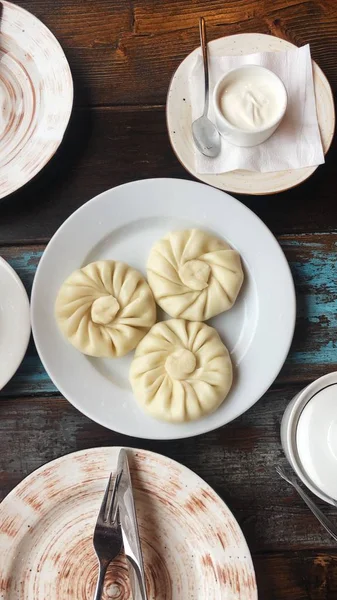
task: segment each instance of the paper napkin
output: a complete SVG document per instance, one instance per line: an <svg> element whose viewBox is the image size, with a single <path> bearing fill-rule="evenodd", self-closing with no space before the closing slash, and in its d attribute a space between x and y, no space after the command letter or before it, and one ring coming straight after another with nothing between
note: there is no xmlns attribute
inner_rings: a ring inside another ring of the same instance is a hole
<svg viewBox="0 0 337 600"><path fill-rule="evenodd" d="M312 70L312 65L309 44L300 48L284 52L266 52L247 55L214 57L209 57L210 75L210 91L211 97L216 82L229 70L244 64L252 64L261 65L269 69L279 76L286 88L288 96L288 104L285 116L276 132L266 142L251 148L240 148L229 143L222 138L221 154L215 159L206 158L195 149L195 163L196 171L201 174L219 173L241 169L264 172L270 172L312 166L324 163L324 156L317 119ZM200 54L192 70L189 82L189 86L192 109L192 121L203 113L204 89L204 80L202 59ZM213 105L210 101L209 118L215 123Z"/></svg>

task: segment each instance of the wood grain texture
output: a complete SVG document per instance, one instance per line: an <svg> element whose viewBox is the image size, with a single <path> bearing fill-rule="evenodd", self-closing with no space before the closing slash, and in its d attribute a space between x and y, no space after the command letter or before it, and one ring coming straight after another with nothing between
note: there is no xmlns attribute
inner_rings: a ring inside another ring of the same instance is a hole
<svg viewBox="0 0 337 600"><path fill-rule="evenodd" d="M68 132L58 153L36 179L25 188L0 203L0 245L47 242L55 231L72 212L95 195L109 188L129 181L152 177L177 177L191 179L174 155L170 146L166 129L165 110L157 107L144 107L140 109L130 108L84 109L76 110L72 116ZM319 167L312 177L300 186L279 195L256 197L242 196L238 198L259 215L274 233L329 231L336 228L337 218L337 206L334 187L337 137L328 155L326 164Z"/></svg>
<svg viewBox="0 0 337 600"><path fill-rule="evenodd" d="M329 538L292 489L275 474L274 465L285 462L279 439L279 424L286 405L304 383L337 368L336 340L337 336L336 229L335 170L337 141L335 141L323 166L300 187L276 196L238 198L257 213L280 239L294 274L298 303L297 327L291 353L275 385L251 410L222 429L194 439L169 442L156 442L131 439L102 428L86 418L58 394L45 372L31 343L23 364L0 398L0 499L34 468L63 454L84 448L117 444L138 446L166 454L193 469L220 493L240 522L252 551L257 574L260 600L334 600L337 596L337 555L334 542ZM209 39L242 32L270 33L300 45L310 42L313 57L325 72L336 93L337 5L335 0L163 0L63 0L57 4L49 0L21 0L21 4L40 18L55 34L65 50L75 81L75 108L65 140L56 156L32 183L0 204L0 252L18 271L28 290L44 246L65 218L90 198L110 187L129 181L149 177L173 177L190 178L173 154L167 136L164 107L170 78L182 59L199 44L197 23L200 15L206 17ZM317 501L336 522L337 510Z"/></svg>
<svg viewBox="0 0 337 600"><path fill-rule="evenodd" d="M294 394L298 388L291 387L286 391L275 391L242 417L220 430L195 439L170 442L153 442L128 438L113 433L95 424L79 413L62 398L20 399L0 402L1 448L10 448L10 458L6 452L0 452L0 488L2 497L30 472L44 463L69 452L84 448L121 444L161 452L193 469L216 489L231 509L241 526L251 549L256 570L260 600L335 600L337 588L337 555L334 542L327 536L296 494L275 474L274 465L284 461L278 435L280 418L290 395ZM337 509L329 508L318 501L326 513L333 519L337 518Z"/></svg>
<svg viewBox="0 0 337 600"><path fill-rule="evenodd" d="M137 110L108 109L94 110L79 110L74 113L66 138L56 157L27 188L3 201L0 205L0 244L29 241L40 242L47 242L64 220L76 209L92 197L109 188L131 180L141 179L154 176L159 177L185 175L171 150L166 132L165 117L162 110L149 108L141 111Z"/></svg>
<svg viewBox="0 0 337 600"><path fill-rule="evenodd" d="M211 485L227 503L240 523L251 550L255 553L290 550L297 551L305 549L335 549L335 543L324 531L293 489L276 474L275 465L286 463L279 440L279 428L281 417L288 402L298 390L299 386L290 386L286 389L274 389L249 411L237 420L218 430L196 438L170 442L142 440L117 434L94 423L80 413L61 397L37 398L23 398L0 401L1 448L10 448L10 458L5 451L0 456L0 493L4 495L27 474L39 466L61 455L81 449L109 445L124 445L139 447L161 453L178 461L195 471ZM337 508L327 507L323 501L316 501L332 519L337 520Z"/></svg>
<svg viewBox="0 0 337 600"><path fill-rule="evenodd" d="M335 60L337 44L337 15L334 0L263 0L219 0L187 2L183 0L113 0L85 0L81 2L63 1L55 11L53 3L40 0L25 0L24 6L32 11L50 27L64 48L74 75L76 87L85 91L76 95L76 104L91 103L97 105L126 104L164 104L170 78L182 59L199 45L198 20L202 14L206 19L209 39L245 32L267 33L281 37L297 45L311 44L312 54L335 87L337 83Z"/></svg>
<svg viewBox="0 0 337 600"><path fill-rule="evenodd" d="M334 600L337 596L337 554L333 552L329 553L321 553L300 551L296 552L255 555L253 558L255 566L260 600Z"/></svg>
<svg viewBox="0 0 337 600"><path fill-rule="evenodd" d="M337 336L337 287L336 266L337 234L329 234L301 235L297 236L285 235L279 238L291 266L297 292L298 314L295 337L289 357L277 381L283 384L296 381L304 383L337 368L336 340ZM30 344L25 360L12 381L0 392L2 396L55 393L56 389L45 372L32 344ZM18 247L8 246L0 248L0 253L14 268L19 273L29 293L36 268L44 248L39 246Z"/></svg>

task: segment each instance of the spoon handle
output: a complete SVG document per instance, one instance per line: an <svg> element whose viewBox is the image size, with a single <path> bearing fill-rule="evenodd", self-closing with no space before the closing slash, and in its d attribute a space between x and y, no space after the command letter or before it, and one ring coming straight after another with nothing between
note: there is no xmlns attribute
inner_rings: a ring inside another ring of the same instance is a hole
<svg viewBox="0 0 337 600"><path fill-rule="evenodd" d="M208 57L207 41L206 32L206 27L204 18L200 16L199 23L200 41L202 50L204 69L205 91L204 115L207 116L208 112L209 104L209 80Z"/></svg>

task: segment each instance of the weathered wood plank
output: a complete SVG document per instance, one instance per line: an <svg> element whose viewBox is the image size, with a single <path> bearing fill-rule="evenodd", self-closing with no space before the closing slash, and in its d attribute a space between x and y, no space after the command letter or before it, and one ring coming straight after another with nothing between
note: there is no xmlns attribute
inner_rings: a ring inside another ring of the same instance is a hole
<svg viewBox="0 0 337 600"><path fill-rule="evenodd" d="M192 3L187 3L182 0L177 0L173 2L164 2L160 4L154 0L148 0L145 2L139 1L134 4L134 29L141 33L154 33L158 31L174 31L193 27L200 16L206 16L210 25L217 26L239 23L244 27L245 23L254 19L258 19L262 22L267 20L269 14L277 15L279 19L289 17L297 18L303 16L302 31L314 29L310 26L314 17L317 21L316 26L322 26L332 18L336 16L331 1L327 0L322 0L318 2L298 0L267 0L263 2L259 0L227 0L223 1L215 0L206 3L202 0L196 0Z"/></svg>
<svg viewBox="0 0 337 600"><path fill-rule="evenodd" d="M207 19L209 39L245 32L257 32L271 34L284 38L298 45L310 42L313 56L324 70L334 86L337 84L337 74L335 66L335 52L337 40L337 17L332 0L309 1L297 0L266 0L262 2L258 0L219 0L186 2L182 0L169 1L143 0L116 0L112 2L108 0L73 2L69 0L63 1L56 11L52 4L40 0L25 0L25 6L39 17L50 27L65 49L75 80L77 91L75 102L82 105L88 102L97 105L149 103L164 104L169 81L174 71L183 58L199 45L197 19L202 15Z"/></svg>
<svg viewBox="0 0 337 600"><path fill-rule="evenodd" d="M132 180L155 177L171 177L190 178L171 150L166 130L165 113L162 108L148 107L141 110L133 108L78 110L74 112L67 135L58 153L36 179L14 195L0 202L0 245L47 242L64 220L76 209L95 195L109 188ZM242 196L238 198L257 213L276 234L293 232L328 231L337 227L337 206L334 189L337 138L333 148L329 153L326 164L318 168L311 178L300 186L277 196L254 197Z"/></svg>
<svg viewBox="0 0 337 600"><path fill-rule="evenodd" d="M280 238L294 274L298 297L298 324L291 354L275 386L252 410L224 428L197 439L160 443L126 438L96 425L59 397L44 371L31 344L23 365L0 399L0 493L1 497L34 468L64 453L87 447L115 444L140 446L164 453L182 462L203 476L226 500L241 524L253 551L259 586L259 598L263 600L333 600L337 595L337 557L332 540L327 536L296 495L274 472L274 464L284 460L279 441L279 423L286 404L303 383L336 368L337 292L335 265L337 237L335 233L308 236L308 231L333 231L336 227L337 207L334 190L336 141L324 166L305 184L278 197L240 198L255 211ZM91 197L108 188L133 179L163 176L190 178L173 155L167 137L164 106L169 79L181 60L199 44L197 22L200 14L206 17L210 39L235 33L252 32L272 33L300 45L310 42L312 54L336 88L337 11L333 0L218 0L186 2L182 0L83 0L79 2L65 0L57 4L40 0L25 0L24 6L43 20L53 31L65 49L75 79L75 103L76 107L116 105L120 108L76 109L64 143L55 158L34 182L0 205L0 247L0 253L14 265L29 289L43 246L34 245L46 242L67 216ZM52 394L52 397L26 398L25 394ZM337 520L337 511L324 505L324 510ZM17 249L16 244L34 244ZM292 235L304 231L304 236Z"/></svg>
<svg viewBox="0 0 337 600"><path fill-rule="evenodd" d="M326 553L304 552L294 552L253 556L257 579L260 600L334 600L337 596L337 553Z"/></svg>
<svg viewBox="0 0 337 600"><path fill-rule="evenodd" d="M24 0L21 4L26 9L33 13L47 25L65 48L73 47L77 48L102 46L115 43L122 31L131 31L133 18L132 13L132 4L130 0L83 0L79 2L72 0L62 0L56 8L54 3L43 0Z"/></svg>
<svg viewBox="0 0 337 600"><path fill-rule="evenodd" d="M147 177L184 176L185 173L172 152L166 131L165 116L163 110L149 108L141 111L120 109L80 110L74 111L66 137L58 153L36 179L14 195L0 202L0 245L28 242L47 242L66 217L92 197L109 188L131 180L147 178Z"/></svg>
<svg viewBox="0 0 337 600"><path fill-rule="evenodd" d="M284 369L281 375L281 380L295 380L299 365L305 364L306 377L309 381L320 375L325 371L333 371L337 366L336 340L337 336L337 279L336 274L337 238L336 234L325 235L315 234L296 236L281 236L280 240L291 267L295 283L297 295L297 326L291 351Z"/></svg>
<svg viewBox="0 0 337 600"><path fill-rule="evenodd" d="M337 368L336 340L337 336L337 288L336 265L337 234L326 234L291 236L281 236L280 241L291 266L297 291L298 313L296 332L290 355L278 379L278 383L295 382L307 382L327 372ZM1 393L4 396L11 396L41 393L52 393L56 391L45 372L36 354L32 343L26 357L17 374ZM39 259L43 251L43 247L9 247L0 248L0 253L18 272L29 292Z"/></svg>
<svg viewBox="0 0 337 600"><path fill-rule="evenodd" d="M85 448L110 445L129 445L159 452L181 462L204 478L226 501L240 523L254 553L272 551L335 548L335 543L324 531L293 489L276 475L275 465L285 462L279 439L279 424L286 405L299 388L295 386L284 390L273 390L243 416L219 430L197 438L170 442L139 440L114 433L94 423L80 413L61 397L37 398L24 398L0 401L0 425L1 429L0 452L0 494L5 495L14 485L35 468L61 455ZM318 500L325 513L337 520L337 509L326 505ZM5 449L10 448L10 454Z"/></svg>
<svg viewBox="0 0 337 600"><path fill-rule="evenodd" d="M131 439L113 433L89 421L62 398L19 399L0 403L0 498L10 491L23 477L42 464L59 456L79 449L104 445L122 444L145 448L166 454L193 469L214 487L228 504L239 521L252 551L257 577L260 600L328 600L337 597L337 556L334 543L324 532L297 496L275 475L274 464L283 461L278 435L279 422L287 401L298 388L291 388L286 392L273 392L251 411L233 423L220 430L197 439L162 443ZM337 518L337 511L324 506L323 510L333 518ZM10 454L4 450L10 446Z"/></svg>

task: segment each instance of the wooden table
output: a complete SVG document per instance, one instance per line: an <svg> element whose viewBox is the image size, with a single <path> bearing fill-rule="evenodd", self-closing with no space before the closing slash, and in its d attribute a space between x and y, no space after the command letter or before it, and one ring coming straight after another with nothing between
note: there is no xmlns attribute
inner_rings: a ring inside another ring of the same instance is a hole
<svg viewBox="0 0 337 600"><path fill-rule="evenodd" d="M194 470L219 492L239 521L253 554L261 600L337 599L337 546L324 531L299 498L275 473L274 466L284 460L279 438L280 420L288 400L305 384L337 367L337 254L336 147L335 143L325 162L307 182L297 188L276 196L239 198L260 216L277 236L291 265L298 296L298 318L295 338L290 355L278 379L269 391L250 411L224 428L198 438L171 442L154 442L127 438L96 425L73 408L57 391L44 371L32 343L17 374L0 394L0 493L3 498L23 477L42 464L66 453L88 447L122 444L154 450L176 459ZM241 32L262 32L282 37L298 45L310 42L313 55L336 90L337 6L335 0L116 0L25 0L24 6L44 21L63 45L73 73L76 91L74 111L65 140L56 156L35 181L0 205L0 253L18 271L29 291L38 262L45 245L58 227L75 209L103 190L131 180L163 176L189 178L170 148L165 123L165 98L170 77L181 60L198 45L198 16L205 15L210 39ZM337 511L321 503L327 514L337 520Z"/></svg>

